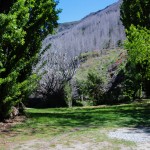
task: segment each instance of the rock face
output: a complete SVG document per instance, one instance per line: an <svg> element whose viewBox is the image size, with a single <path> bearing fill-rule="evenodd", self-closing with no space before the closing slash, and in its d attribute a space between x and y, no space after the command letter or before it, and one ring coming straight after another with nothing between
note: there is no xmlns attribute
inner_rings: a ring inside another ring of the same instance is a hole
<svg viewBox="0 0 150 150"><path fill-rule="evenodd" d="M120 20L120 5L122 1L121 0L109 6L102 10L90 14L84 18L79 21L68 23L60 24L58 29L57 30L57 34L53 35L49 35L43 42L43 47L44 47L49 44L51 44L50 52L51 51L58 51L62 53L66 53L71 57L77 56L81 53L91 51L98 50L115 48L119 46L125 38L124 28Z"/></svg>

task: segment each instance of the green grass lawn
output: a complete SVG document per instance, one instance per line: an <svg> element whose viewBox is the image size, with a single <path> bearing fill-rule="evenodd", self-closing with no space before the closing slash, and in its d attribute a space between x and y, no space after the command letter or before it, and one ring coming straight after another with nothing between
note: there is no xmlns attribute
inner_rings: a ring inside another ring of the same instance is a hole
<svg viewBox="0 0 150 150"><path fill-rule="evenodd" d="M130 127L145 126L149 126L150 124L150 103L135 103L133 104L128 104L112 106L92 107L61 108L49 109L29 109L28 108L27 113L29 117L28 119L22 127L26 128L27 127L29 126L34 127L43 126L47 127L51 126L62 127L68 127L66 128L73 127L80 127L84 126L91 127L89 126L100 127Z"/></svg>
<svg viewBox="0 0 150 150"><path fill-rule="evenodd" d="M51 138L58 135L69 132L73 132L77 130L84 131L91 131L99 129L105 129L107 130L115 128L126 127L150 126L150 105L149 101L147 101L143 103L138 103L119 105L113 106L91 107L66 108L44 109L27 109L26 111L28 116L27 120L23 123L12 127L8 133L2 133L0 136L0 141L4 138L11 142L22 141L31 140L29 139Z"/></svg>

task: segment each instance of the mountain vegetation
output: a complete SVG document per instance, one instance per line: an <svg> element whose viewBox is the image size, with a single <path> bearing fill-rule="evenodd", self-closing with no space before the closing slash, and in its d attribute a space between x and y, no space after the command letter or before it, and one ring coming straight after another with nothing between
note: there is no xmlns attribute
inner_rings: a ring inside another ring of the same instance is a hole
<svg viewBox="0 0 150 150"><path fill-rule="evenodd" d="M66 107L91 105L110 104L114 104L128 101L132 101L136 99L147 98L150 94L149 90L150 80L149 45L150 41L149 20L149 10L150 2L146 0L136 0L135 2L127 0L120 0L102 10L90 14L84 18L78 21L60 24L57 24L59 10L56 9L57 3L53 0L48 1L26 0L6 1L0 0L0 17L1 21L0 26L0 110L0 120L11 117L15 114L19 113L18 109L23 107L23 103L30 107ZM55 31L56 35L52 35Z"/></svg>
<svg viewBox="0 0 150 150"><path fill-rule="evenodd" d="M91 52L94 56L94 51L97 51L99 56L105 54L105 50L108 49L112 50L116 48L121 47L124 39L125 39L125 35L124 28L120 20L120 8L121 0L104 9L94 13L92 13L87 16L79 21L61 24L60 23L56 31L56 35L48 35L43 42L42 48L47 47L47 51L44 54L38 66L40 66L40 63L47 61L47 64L43 68L43 72L48 72L43 75L41 80L39 84L37 92L32 95L29 100L30 106L38 106L42 107L41 101L49 107L58 107L62 106L61 104L68 106L63 99L65 99L65 84L69 84L72 88L72 99L74 96L74 92L75 88L73 88L75 83L72 79L76 73L77 68L80 68L82 61L81 56L85 54ZM45 94L50 98L45 98L48 100L42 100ZM109 59L104 66L107 66ZM105 71L109 68L105 67ZM47 88L49 84L49 91ZM42 94L44 90L44 95L43 94ZM99 70L96 71L100 72ZM107 71L104 72L107 73ZM44 80L47 79L47 81Z"/></svg>
<svg viewBox="0 0 150 150"><path fill-rule="evenodd" d="M111 50L103 50L103 53L102 53L98 51L93 52L85 53L80 56L80 58L83 61L80 66L77 70L75 75L73 79L74 85L74 99L76 100L83 105L96 105L105 104L116 103L121 100L119 100L119 91L116 96L115 96L115 92L114 94L109 94L113 87L113 84L120 80L121 80L121 78L117 76L121 70L125 65L126 64L126 60L127 54L126 56L126 51L122 49L113 49ZM114 99L113 96L114 96L116 97Z"/></svg>
<svg viewBox="0 0 150 150"><path fill-rule="evenodd" d="M78 56L82 53L83 53L96 50L109 49L115 48L120 46L125 38L125 35L124 28L120 19L120 9L121 1L118 1L118 2L111 5L102 10L92 13L88 15L79 21L67 23L60 24L57 32L56 35L49 35L43 42L43 47L47 46L47 45L51 44L49 51L57 51L62 53L66 53L68 56L68 58Z"/></svg>
<svg viewBox="0 0 150 150"><path fill-rule="evenodd" d="M93 13L78 21L58 25L57 21L60 10L56 10L57 2L54 0L0 0L0 134L0 149L76 149L140 149L140 148L149 149L150 117L150 93L149 89L150 85L150 17L149 0L121 0L100 11ZM114 136L121 139L112 139L108 136L113 133L118 136ZM56 35L52 35L55 31ZM134 139L132 143L131 139Z"/></svg>
<svg viewBox="0 0 150 150"><path fill-rule="evenodd" d="M149 81L145 74L145 65L138 67L139 63L143 59L139 59L136 65L134 59L138 56L142 58L139 53L133 56L137 52L141 42L146 32L137 37L137 44L131 43L138 33L134 33L133 29L128 28L128 24L135 24L136 27L141 26L134 19L128 22L126 20L128 13L127 7L133 7L133 11L137 11L136 14L139 14L136 8L141 4L140 8L148 7L150 5L145 1L141 3L138 0L137 7L132 2L119 0L118 2L111 5L103 10L90 14L79 21L61 24L56 31L56 35L48 35L46 39L43 42L43 49L51 45L50 47L43 56L43 60L48 62L44 67L46 72L39 84L39 89L33 96L34 102L30 100L30 103L33 108L39 105L43 107L42 102L45 106L52 107L56 107L78 105L86 105L113 104L132 100L148 96ZM139 49L144 55L148 55L144 52L147 51L147 45L143 50ZM147 57L144 57L144 62L149 69L148 64ZM123 42L127 35L127 40L124 45L126 50L123 50ZM146 40L144 40L150 36L145 36L143 43L145 46ZM131 51L129 50L132 45L135 49ZM43 96L47 95L46 99L43 101ZM43 90L46 94L42 95ZM138 38L141 39L138 44ZM124 29L124 25L126 29L126 33ZM144 21L146 19L140 18ZM44 87L46 90L43 89L43 85ZM145 18L147 17L145 13ZM137 45L137 47L133 45Z"/></svg>

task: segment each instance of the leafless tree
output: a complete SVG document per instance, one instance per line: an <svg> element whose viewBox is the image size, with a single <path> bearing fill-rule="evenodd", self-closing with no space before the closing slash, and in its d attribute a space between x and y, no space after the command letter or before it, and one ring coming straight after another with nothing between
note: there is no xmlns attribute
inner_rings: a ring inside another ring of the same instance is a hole
<svg viewBox="0 0 150 150"><path fill-rule="evenodd" d="M66 82L70 81L75 73L77 67L78 61L77 63L77 59L73 58L69 59L66 53L62 53L57 51L53 52L51 51L49 51L45 54L44 55L42 60L45 61L46 59L46 64L42 69L43 74L41 79L39 83L39 87L38 88L37 93L42 96L42 98L46 99L50 96L56 93L59 94L59 91L62 91Z"/></svg>

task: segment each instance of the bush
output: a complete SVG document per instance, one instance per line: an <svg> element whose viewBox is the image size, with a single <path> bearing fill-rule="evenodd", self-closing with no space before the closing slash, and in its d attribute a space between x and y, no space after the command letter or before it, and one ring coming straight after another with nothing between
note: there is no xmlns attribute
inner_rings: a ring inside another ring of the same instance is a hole
<svg viewBox="0 0 150 150"><path fill-rule="evenodd" d="M102 77L99 76L98 73L94 72L90 72L89 74L88 72L87 80L85 81L77 81L77 87L79 96L82 102L86 101L91 105L92 102L92 105L97 105L102 103L103 99L104 90L103 87L104 82L102 78Z"/></svg>

